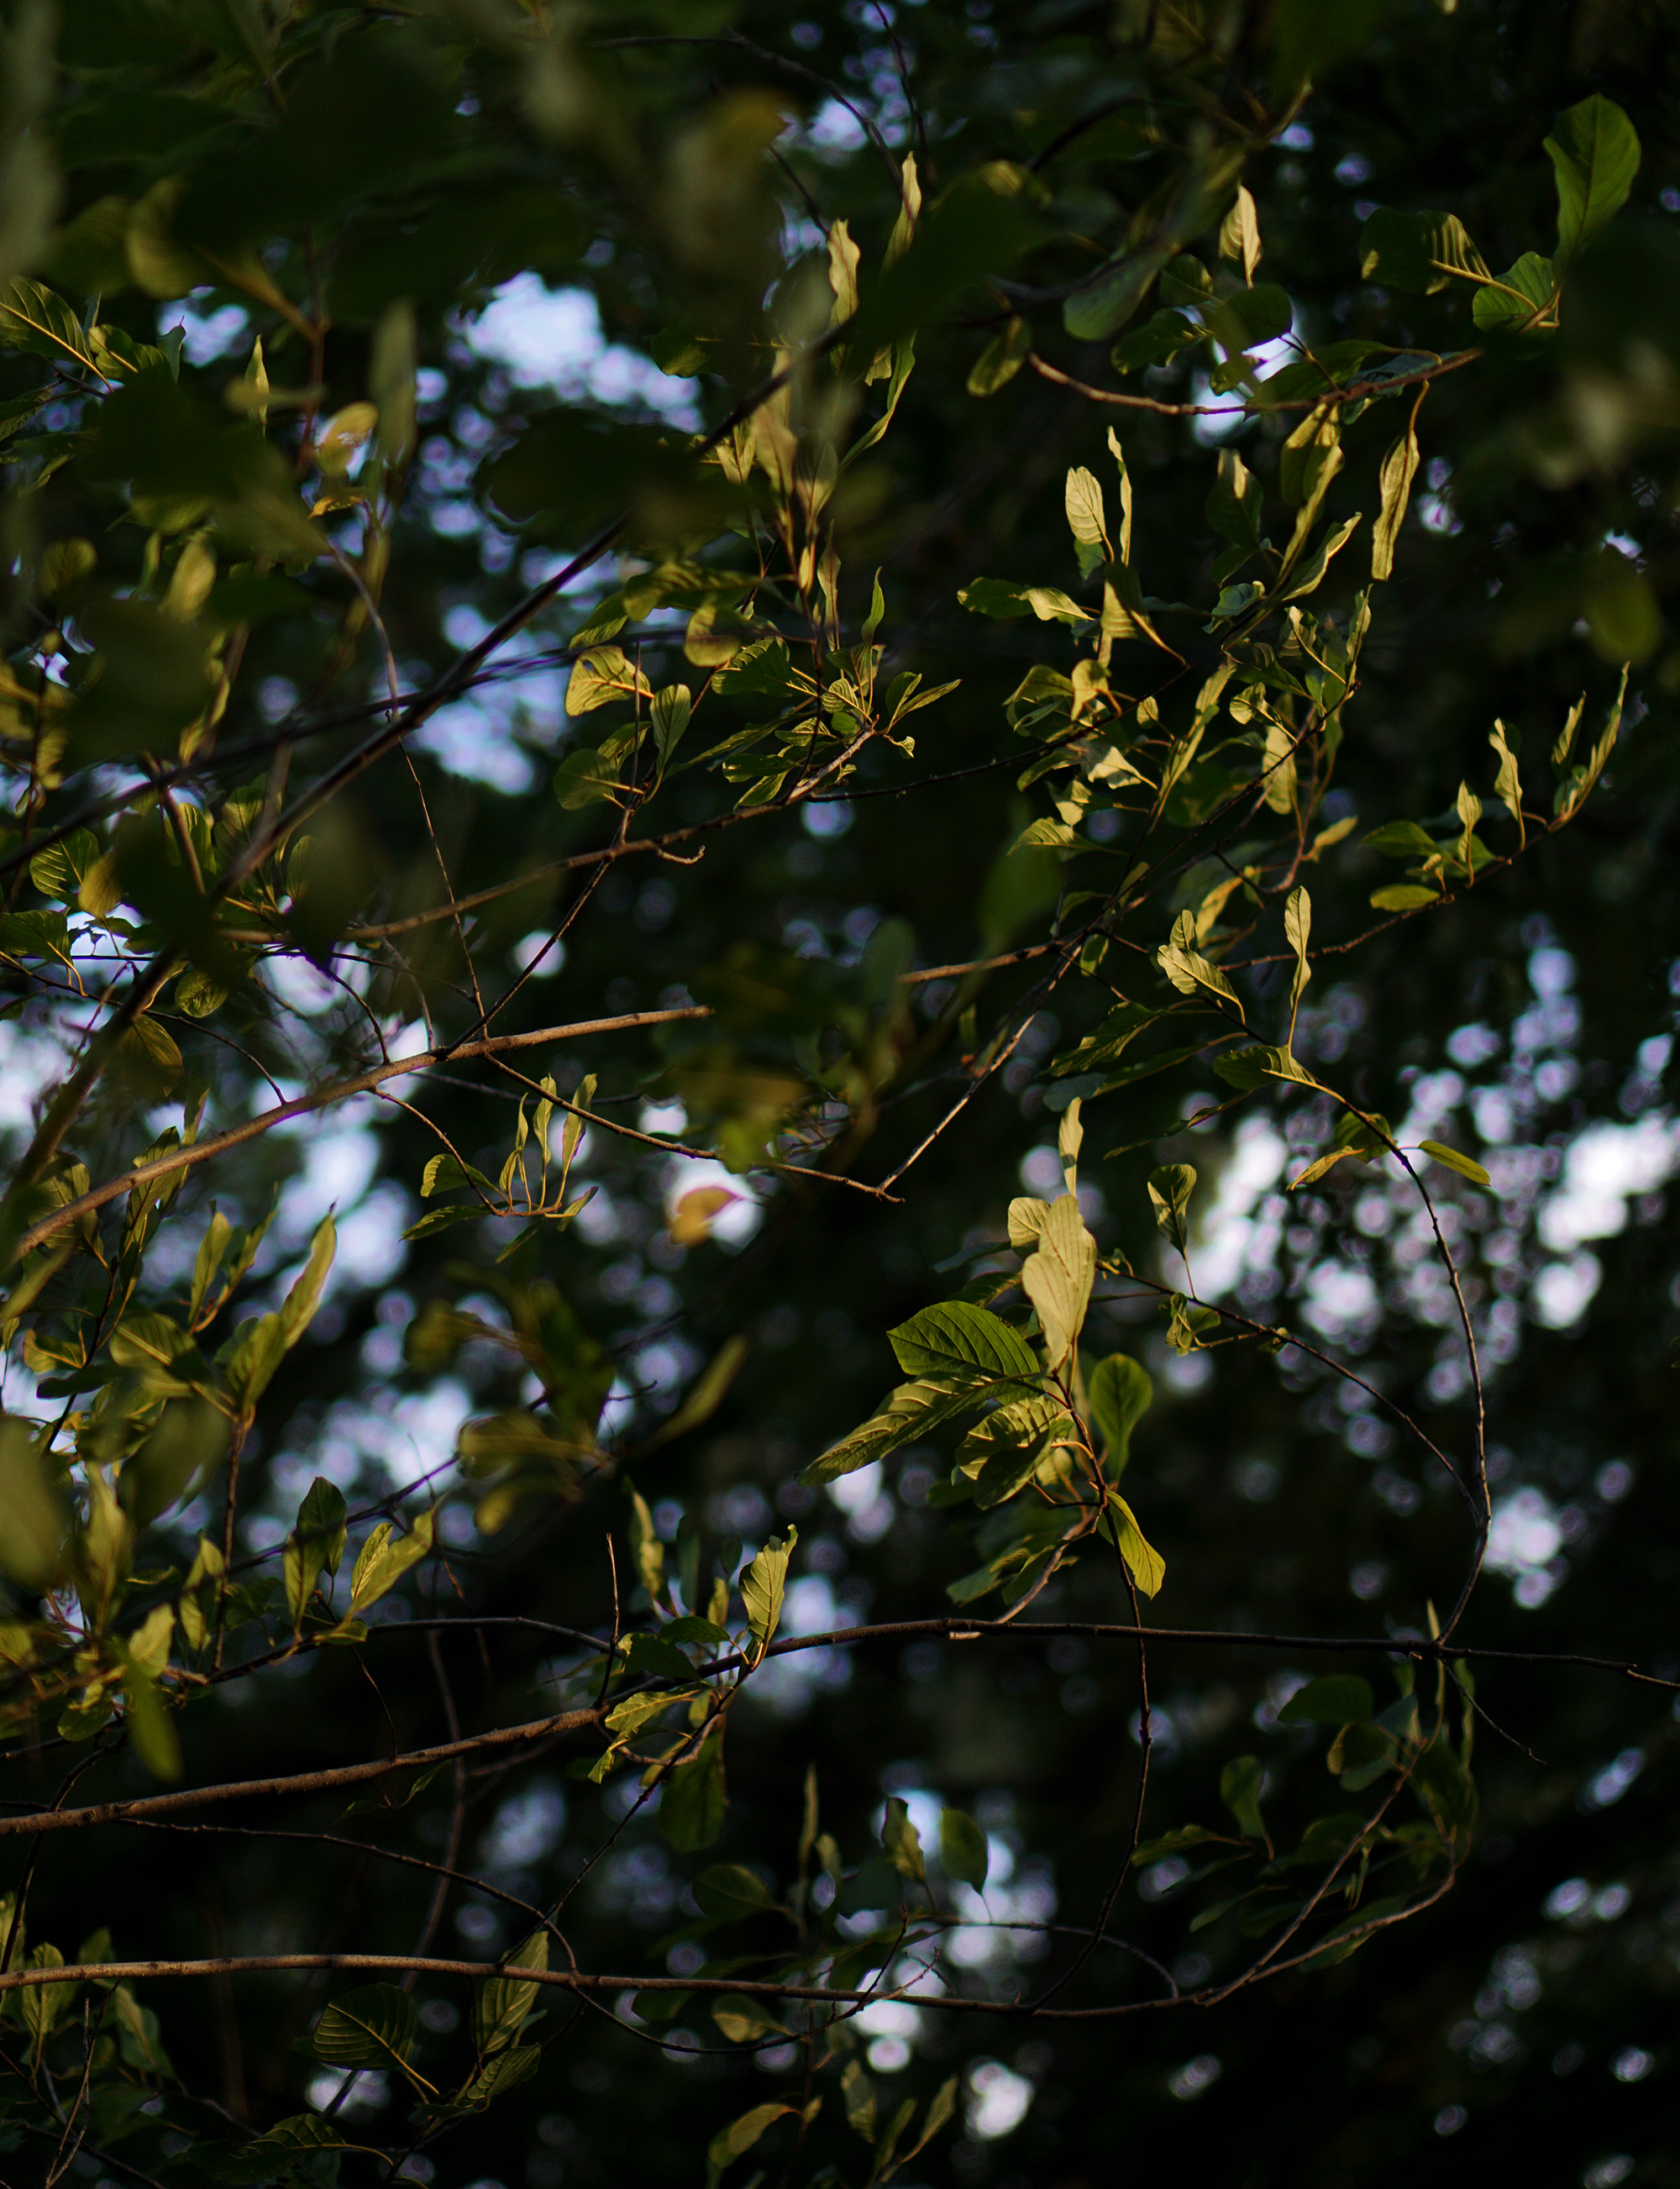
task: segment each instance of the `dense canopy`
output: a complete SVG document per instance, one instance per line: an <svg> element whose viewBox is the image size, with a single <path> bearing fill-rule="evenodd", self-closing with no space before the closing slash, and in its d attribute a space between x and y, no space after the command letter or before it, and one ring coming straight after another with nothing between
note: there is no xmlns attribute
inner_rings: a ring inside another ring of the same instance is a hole
<svg viewBox="0 0 1680 2189"><path fill-rule="evenodd" d="M561 2189L563 2183L1098 2185L1143 2162L1263 2189L1437 2179L1668 2182L1680 1953L1673 1441L1680 1133L1666 1091L1680 978L1672 612L1680 399L1680 55L1668 9L1637 0L8 0L0 12L0 448L7 544L0 694L0 2143L6 2180Z"/></svg>

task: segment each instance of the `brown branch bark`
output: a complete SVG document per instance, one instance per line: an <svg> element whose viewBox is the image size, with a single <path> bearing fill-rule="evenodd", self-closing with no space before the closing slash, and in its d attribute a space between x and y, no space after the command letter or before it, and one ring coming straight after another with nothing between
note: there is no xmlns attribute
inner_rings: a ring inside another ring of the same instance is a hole
<svg viewBox="0 0 1680 2189"><path fill-rule="evenodd" d="M219 1802L309 1794L367 1782L402 1771L542 1739L599 1723L602 1714L597 1708L586 1707L368 1762L183 1790L175 1792L0 1818L0 1835L13 1835L163 1816Z"/></svg>

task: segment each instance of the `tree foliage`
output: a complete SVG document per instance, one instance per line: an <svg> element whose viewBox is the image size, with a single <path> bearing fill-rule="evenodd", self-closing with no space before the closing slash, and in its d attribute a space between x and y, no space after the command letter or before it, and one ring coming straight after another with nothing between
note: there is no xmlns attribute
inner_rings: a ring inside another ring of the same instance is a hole
<svg viewBox="0 0 1680 2189"><path fill-rule="evenodd" d="M620 2170L718 2185L1098 2177L1112 2168L1115 2096L1252 2181L1388 2180L1432 2130L1473 2163L1519 2099L1589 2186L1626 2179L1654 2140L1569 2101L1575 2066L1643 2084L1677 1955L1658 1918L1676 1860L1643 1790L1672 1772L1664 1426L1672 1254L1656 1224L1680 1142L1661 1098L1672 1015L1671 583L1678 251L1660 11L1297 4L619 8L16 0L4 20L0 438L7 483L0 947L8 1098L0 1475L9 1896L0 1903L0 2137L14 2153L153 2183L587 2182ZM1308 2061L1325 2087L1310 2152L1282 2089Z"/></svg>

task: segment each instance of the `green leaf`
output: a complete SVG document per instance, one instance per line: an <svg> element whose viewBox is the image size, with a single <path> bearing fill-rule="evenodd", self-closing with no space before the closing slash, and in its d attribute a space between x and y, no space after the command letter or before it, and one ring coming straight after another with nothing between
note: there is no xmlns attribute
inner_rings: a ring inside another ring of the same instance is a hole
<svg viewBox="0 0 1680 2189"><path fill-rule="evenodd" d="M1362 512L1357 512L1326 532L1316 548L1294 572L1293 580L1282 595L1284 601L1293 601L1309 596L1322 580L1330 563L1353 535L1362 518ZM1279 732L1286 741L1289 740L1287 731Z"/></svg>
<svg viewBox="0 0 1680 2189"><path fill-rule="evenodd" d="M1156 952L1157 964L1179 993L1193 996L1201 989L1224 998L1235 1007L1240 1018L1242 1015L1241 1002L1223 973L1196 949L1196 917L1192 912L1184 911L1175 919L1168 942Z"/></svg>
<svg viewBox="0 0 1680 2189"><path fill-rule="evenodd" d="M1553 165L1558 199L1558 254L1561 259L1574 256L1626 202L1641 161L1641 144L1632 122L1619 105L1596 93L1561 114L1543 145Z"/></svg>
<svg viewBox="0 0 1680 2189"><path fill-rule="evenodd" d="M809 1485L830 1482L874 1462L902 1445L921 1436L940 1422L978 1406L986 1395L985 1388L967 1376L920 1378L897 1388L884 1407L802 1470L800 1479Z"/></svg>
<svg viewBox="0 0 1680 2189"><path fill-rule="evenodd" d="M474 2037L480 2056L489 2056L511 2043L532 2011L541 1987L535 1982L509 1975L487 1979L478 1987L474 2005ZM548 1933L540 1928L504 1963L509 1970L546 1970L549 1965Z"/></svg>
<svg viewBox="0 0 1680 2189"><path fill-rule="evenodd" d="M1133 1866L1138 1869L1151 1864L1169 1855L1180 1852L1188 1848L1212 1843L1230 1843L1222 1841L1221 1835L1201 1825L1191 1824L1174 1829L1139 1845L1134 1852Z"/></svg>
<svg viewBox="0 0 1680 2189"><path fill-rule="evenodd" d="M1443 289L1454 276L1488 279L1488 269L1457 215L1430 212L1407 213L1381 207L1366 220L1360 238L1361 278L1409 293L1427 294Z"/></svg>
<svg viewBox="0 0 1680 2189"><path fill-rule="evenodd" d="M864 2140L874 2142L876 2124L874 2090L861 2063L854 2059L847 2063L842 2076L842 2089L848 2125Z"/></svg>
<svg viewBox="0 0 1680 2189"><path fill-rule="evenodd" d="M540 2045L514 2045L495 2052L447 2107L435 2107L425 2108L426 2118L434 2119L463 2112L478 2112L506 2091L535 2075L542 2064L542 2053Z"/></svg>
<svg viewBox="0 0 1680 2189"><path fill-rule="evenodd" d="M279 1315L287 1349L299 1341L316 1311L336 1252L336 1227L330 1213L316 1229L306 1266L286 1295Z"/></svg>
<svg viewBox="0 0 1680 2189"><path fill-rule="evenodd" d="M981 399L993 395L1015 376L1032 349L1032 331L1023 318L1011 318L1002 332L985 349L969 372L965 386L970 394Z"/></svg>
<svg viewBox="0 0 1680 2189"><path fill-rule="evenodd" d="M1368 833L1361 840L1365 846L1386 856L1409 858L1430 858L1439 849L1434 838L1416 822L1399 821L1383 824Z"/></svg>
<svg viewBox="0 0 1680 2189"><path fill-rule="evenodd" d="M795 2113L796 2108L773 2101L755 2107L713 2137L707 2149L706 2189L716 2189L727 2168L752 2148L775 2120Z"/></svg>
<svg viewBox="0 0 1680 2189"><path fill-rule="evenodd" d="M633 1485L625 1485L631 1502L631 1513L627 1529L637 1574L649 1598L656 1603L666 1597L667 1587L665 1568L665 1547L656 1530L646 1500Z"/></svg>
<svg viewBox="0 0 1680 2189"><path fill-rule="evenodd" d="M1292 891L1285 906L1285 937L1296 956L1296 969L1291 986L1291 1038L1293 1043L1295 1017L1301 996L1312 976L1308 952L1311 923L1311 900L1306 888L1298 886Z"/></svg>
<svg viewBox="0 0 1680 2189"><path fill-rule="evenodd" d="M442 1208L430 1212L403 1231L402 1237L406 1242L418 1241L461 1222L474 1219L484 1214L484 1211L478 1203Z"/></svg>
<svg viewBox="0 0 1680 2189"><path fill-rule="evenodd" d="M1600 657L1611 663L1646 661L1658 650L1664 636L1664 620L1655 593L1647 578L1612 550L1604 557L1582 601L1591 638Z"/></svg>
<svg viewBox="0 0 1680 2189"><path fill-rule="evenodd" d="M1153 1401L1152 1381L1140 1361L1118 1352L1101 1360L1086 1379L1090 1417L1105 1444L1107 1471L1116 1481L1122 1476L1129 1458L1129 1439L1133 1429Z"/></svg>
<svg viewBox="0 0 1680 2189"><path fill-rule="evenodd" d="M1154 1210L1157 1227L1182 1256L1187 1252L1187 1208L1198 1178L1195 1167L1185 1163L1161 1167L1149 1174L1148 1194Z"/></svg>
<svg viewBox="0 0 1680 2189"><path fill-rule="evenodd" d="M639 1448L642 1454L649 1453L709 1420L727 1393L749 1350L748 1341L738 1335L727 1340L692 1387L681 1405Z"/></svg>
<svg viewBox="0 0 1680 2189"><path fill-rule="evenodd" d="M721 1831L727 1807L721 1728L709 1731L693 1757L673 1769L662 1782L659 1818L660 1828L670 1844L679 1852L693 1852L714 1844Z"/></svg>
<svg viewBox="0 0 1680 2189"><path fill-rule="evenodd" d="M677 1692L664 1691L632 1694L616 1703L608 1712L605 1722L614 1734L627 1739L636 1738L684 1696Z"/></svg>
<svg viewBox="0 0 1680 2189"><path fill-rule="evenodd" d="M768 1909L776 1905L772 1893L757 1873L740 1864L711 1864L695 1879L693 1890L700 1909L707 1918L733 1920Z"/></svg>
<svg viewBox="0 0 1680 2189"><path fill-rule="evenodd" d="M1064 506L1069 527L1077 545L1102 550L1100 558L1107 553L1106 519L1102 489L1093 473L1084 467L1069 467L1065 482Z"/></svg>
<svg viewBox="0 0 1680 2189"><path fill-rule="evenodd" d="M216 1357L230 1400L240 1412L251 1411L278 1369L286 1349L286 1329L281 1315L271 1314L242 1322Z"/></svg>
<svg viewBox="0 0 1680 2189"><path fill-rule="evenodd" d="M1265 1841L1267 1836L1259 1806L1265 1773L1261 1762L1254 1756L1246 1756L1231 1760L1222 1770L1219 1784L1220 1796L1236 1820L1240 1830L1249 1839Z"/></svg>
<svg viewBox="0 0 1680 2189"><path fill-rule="evenodd" d="M567 753L557 767L552 782L555 796L564 810L579 810L592 803L612 798L619 786L617 764L608 761L598 749L582 747Z"/></svg>
<svg viewBox="0 0 1680 2189"><path fill-rule="evenodd" d="M1411 489L1419 461L1419 447L1415 429L1415 413L1403 436L1391 445L1379 469L1380 509L1372 534L1372 574L1374 580L1387 580L1392 574L1396 540L1408 506Z"/></svg>
<svg viewBox="0 0 1680 2189"><path fill-rule="evenodd" d="M881 1835L883 1846L897 1872L908 1882L925 1883L925 1868L919 1835L911 1819L906 1802L900 1796L890 1796L886 1801Z"/></svg>
<svg viewBox="0 0 1680 2189"><path fill-rule="evenodd" d="M1260 481L1248 470L1236 450L1228 448L1219 451L1215 484L1208 498L1205 512L1208 523L1219 535L1239 547L1259 549L1264 491Z"/></svg>
<svg viewBox="0 0 1680 2189"><path fill-rule="evenodd" d="M97 839L88 829L76 829L55 845L35 855L29 863L30 878L42 894L71 906L78 903L86 877L103 856Z"/></svg>
<svg viewBox="0 0 1680 2189"><path fill-rule="evenodd" d="M762 1649L771 1642L779 1621L789 1564L798 1538L796 1528L790 1524L785 1540L769 1539L741 1575L739 1587L751 1633Z"/></svg>
<svg viewBox="0 0 1680 2189"><path fill-rule="evenodd" d="M1490 1174L1481 1163L1443 1143L1430 1139L1420 1142L1421 1150L1434 1161L1478 1185L1485 1186L1491 1185Z"/></svg>
<svg viewBox="0 0 1680 2189"><path fill-rule="evenodd" d="M1263 254L1255 201L1246 186L1239 186L1233 205L1221 225L1219 246L1220 257L1242 262L1245 280L1250 281Z"/></svg>
<svg viewBox="0 0 1680 2189"><path fill-rule="evenodd" d="M1038 1314L1045 1339L1048 1367L1058 1370L1071 1356L1085 1320L1095 1272L1096 1248L1095 1239L1084 1225L1077 1196L1069 1192L1052 1203L1039 1230L1037 1247L1022 1266L1021 1282Z"/></svg>
<svg viewBox="0 0 1680 2189"><path fill-rule="evenodd" d="M1488 739L1499 761L1494 794L1506 807L1519 827L1520 840L1525 841L1525 827L1522 806L1522 789L1516 754L1508 742L1505 723L1496 719Z"/></svg>
<svg viewBox="0 0 1680 2189"><path fill-rule="evenodd" d="M649 710L660 767L666 767L691 719L693 704L690 688L685 684L678 684L663 689L653 699Z"/></svg>
<svg viewBox="0 0 1680 2189"><path fill-rule="evenodd" d="M978 1892L983 1891L989 1869L989 1844L987 1836L970 1815L956 1808L947 1808L942 1811L940 1828L940 1861L947 1877L967 1884Z"/></svg>
<svg viewBox="0 0 1680 2189"><path fill-rule="evenodd" d="M1332 1966L1349 1957L1366 1939L1358 1934L1369 1932L1369 1927L1406 1907L1408 1897L1401 1893L1366 1902L1356 1914L1343 1920L1327 1932L1317 1949L1300 1965L1304 1971Z"/></svg>
<svg viewBox="0 0 1680 2189"><path fill-rule="evenodd" d="M73 366L98 373L90 345L74 310L54 291L33 281L14 279L0 287L0 346L24 349L43 358L59 371Z"/></svg>
<svg viewBox="0 0 1680 2189"><path fill-rule="evenodd" d="M1290 331L1294 309L1286 289L1271 283L1239 290L1229 297L1203 306L1204 314L1216 339L1230 352L1240 353L1276 339Z"/></svg>
<svg viewBox="0 0 1680 2189"><path fill-rule="evenodd" d="M1321 80L1338 64L1365 51L1383 21L1377 0L1341 0L1339 6L1326 6L1323 0L1281 0L1270 14L1268 26L1274 51L1273 81L1279 93L1292 93L1307 82Z"/></svg>
<svg viewBox="0 0 1680 2189"><path fill-rule="evenodd" d="M132 1080L165 1093L173 1088L184 1066L181 1053L171 1035L149 1012L136 1018L123 1034L119 1045L119 1056L122 1067Z"/></svg>
<svg viewBox="0 0 1680 2189"><path fill-rule="evenodd" d="M1128 1504L1115 1490L1107 1491L1108 1518L1113 1537L1137 1587L1151 1600L1157 1594L1164 1581L1165 1563L1161 1554L1146 1541Z"/></svg>
<svg viewBox="0 0 1680 2189"><path fill-rule="evenodd" d="M421 2088L429 2089L408 2065L418 2028L418 2009L413 1998L393 1985L381 1983L358 1988L330 2003L310 2035L299 2042L299 2050L333 2066L363 2070L396 2068Z"/></svg>
<svg viewBox="0 0 1680 2189"><path fill-rule="evenodd" d="M1538 253L1525 252L1500 278L1500 283L1479 288L1473 303L1473 319L1478 329L1486 331L1504 329L1520 331L1555 302L1558 285L1553 263Z"/></svg>
<svg viewBox="0 0 1680 2189"><path fill-rule="evenodd" d="M605 646L585 651L572 665L565 692L565 707L568 716L579 716L616 700L653 697L653 688L646 676L618 646Z"/></svg>
<svg viewBox="0 0 1680 2189"><path fill-rule="evenodd" d="M117 1643L116 1647L125 1664L123 1687L127 1700L129 1737L139 1756L154 1778L165 1781L178 1780L182 1772L182 1754L173 1717L161 1692L155 1671L137 1662L135 1649ZM168 1606L159 1607L168 1624L164 1634L164 1653L167 1657L168 1628L173 1628L173 1615Z"/></svg>
<svg viewBox="0 0 1680 2189"><path fill-rule="evenodd" d="M900 1366L907 1374L918 1377L961 1376L1037 1383L1039 1372L1037 1361L1021 1337L1000 1318L968 1302L954 1301L928 1307L887 1333Z"/></svg>
<svg viewBox="0 0 1680 2189"><path fill-rule="evenodd" d="M1370 1719L1375 1705L1369 1682L1358 1675L1329 1675L1313 1680L1297 1691L1276 1713L1281 1722L1339 1725Z"/></svg>
<svg viewBox="0 0 1680 2189"><path fill-rule="evenodd" d="M963 1440L957 1451L958 1468L965 1475L978 1478L980 1506L987 1509L1012 1495L1030 1479L1040 1458L1058 1442L1077 1446L1079 1438L1075 1423L1057 1396L1037 1394L1007 1402L983 1417Z"/></svg>
<svg viewBox="0 0 1680 2189"><path fill-rule="evenodd" d="M716 2000L711 2009L711 2017L723 2036L732 2043L745 2043L789 2035L788 2028L770 2011L763 2002L739 1995L726 1995Z"/></svg>
<svg viewBox="0 0 1680 2189"><path fill-rule="evenodd" d="M993 618L1015 618L1032 614L1042 621L1058 620L1071 625L1095 619L1056 587L1021 586L1005 580L981 578L958 590L958 601L971 612Z"/></svg>
<svg viewBox="0 0 1680 2189"><path fill-rule="evenodd" d="M295 1631L301 1628L303 1614L322 1569L336 1575L345 1547L347 1533L347 1507L341 1490L324 1477L315 1476L298 1509L294 1530L285 1547L283 1564L285 1590Z"/></svg>
<svg viewBox="0 0 1680 2189"><path fill-rule="evenodd" d="M1158 250L1138 254L1124 254L1114 259L1066 299L1062 312L1067 333L1078 341L1099 341L1117 331L1135 311L1171 253Z"/></svg>
<svg viewBox="0 0 1680 2189"><path fill-rule="evenodd" d="M1373 908L1384 911L1403 911L1415 909L1440 901L1440 891L1415 883L1386 885L1372 893L1369 902Z"/></svg>
<svg viewBox="0 0 1680 2189"><path fill-rule="evenodd" d="M192 2163L217 2181L236 2189L274 2181L282 2175L294 2180L289 2170L293 2162L315 2152L361 2152L379 2155L374 2147L359 2145L337 2121L315 2113L281 2120L264 2134L237 2147L198 2142L192 2147Z"/></svg>
<svg viewBox="0 0 1680 2189"><path fill-rule="evenodd" d="M1111 360L1116 372L1123 376L1140 369L1165 365L1185 349L1206 339L1206 330L1192 322L1182 310L1165 309L1156 312L1145 324L1122 338L1113 348Z"/></svg>
<svg viewBox="0 0 1680 2189"><path fill-rule="evenodd" d="M359 1554L353 1573L350 1614L358 1615L387 1592L403 1574L425 1557L433 1547L434 1513L429 1510L416 1518L407 1536L394 1537L391 1522L382 1522L372 1530Z"/></svg>
<svg viewBox="0 0 1680 2189"><path fill-rule="evenodd" d="M0 1569L27 1589L39 1589L61 1573L61 1549L69 1518L48 1462L38 1449L30 1425L17 1417L0 1417Z"/></svg>

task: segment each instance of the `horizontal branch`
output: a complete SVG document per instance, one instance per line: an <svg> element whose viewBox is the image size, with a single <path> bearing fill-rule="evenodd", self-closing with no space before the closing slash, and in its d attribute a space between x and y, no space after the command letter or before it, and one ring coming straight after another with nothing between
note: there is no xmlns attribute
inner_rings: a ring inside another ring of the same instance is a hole
<svg viewBox="0 0 1680 2189"><path fill-rule="evenodd" d="M311 1794L365 1783L403 1771L551 1738L602 1722L601 1709L586 1707L371 1762L304 1773L180 1790L171 1793L36 1812L0 1819L0 1837L75 1829L101 1824L147 1819L220 1802Z"/></svg>
<svg viewBox="0 0 1680 2189"><path fill-rule="evenodd" d="M421 1955L314 1953L100 1962L17 1969L0 1975L0 1993L52 1984L129 1982L265 1972L339 1971L381 1974L426 1973L484 1981L506 1977L508 1963L468 1961ZM895 1994L882 1988L844 1988L730 1977L716 1977L595 1973L521 1966L517 1971L518 1980L585 1994L659 1993L742 1995L803 2001L822 2005L866 2005ZM1022 2001L980 2000L917 1991L914 2004L938 2011L1067 2021L1101 2019L1200 2001L1194 1993L1083 2009L1038 2008Z"/></svg>
<svg viewBox="0 0 1680 2189"><path fill-rule="evenodd" d="M1325 1653L1373 1653L1430 1661L1465 1659L1537 1666L1569 1666L1611 1672L1670 1693L1680 1693L1680 1681L1660 1677L1626 1661L1576 1653L1529 1651L1462 1644L1455 1641L1405 1637L1320 1636L1229 1630L1185 1629L1076 1621L1029 1622L942 1617L850 1628L772 1642L765 1654L772 1656L813 1648L851 1645L873 1640L923 1637L953 1640L1071 1638L1232 1647L1252 1647ZM706 1670L727 1669L742 1660L721 1660Z"/></svg>
<svg viewBox="0 0 1680 2189"><path fill-rule="evenodd" d="M1244 402L1229 404L1204 404L1168 402L1149 397L1097 388L1060 370L1034 354L1027 359L1036 372L1046 381L1067 388L1095 402L1173 417L1240 417L1293 410L1310 410L1324 401L1348 404L1435 379L1479 359L1484 352L1474 347L1410 373L1332 384L1311 396L1281 399L1274 403Z"/></svg>
<svg viewBox="0 0 1680 2189"><path fill-rule="evenodd" d="M438 1065L500 1055L585 1036L711 1017L710 1006L694 1005L668 1010L638 1012L448 1044L383 1063L275 1106L242 1124L173 1150L103 1183L42 1218L20 1237L13 1253L18 1259L83 1216L137 1188L205 1162L292 1120L376 1089L388 1080L420 1073ZM604 1129L648 1140L668 1151L703 1158L711 1152L636 1134L607 1119L596 1117ZM798 1166L768 1165L772 1168L800 1169ZM557 1106L575 1108L561 1099Z"/></svg>

